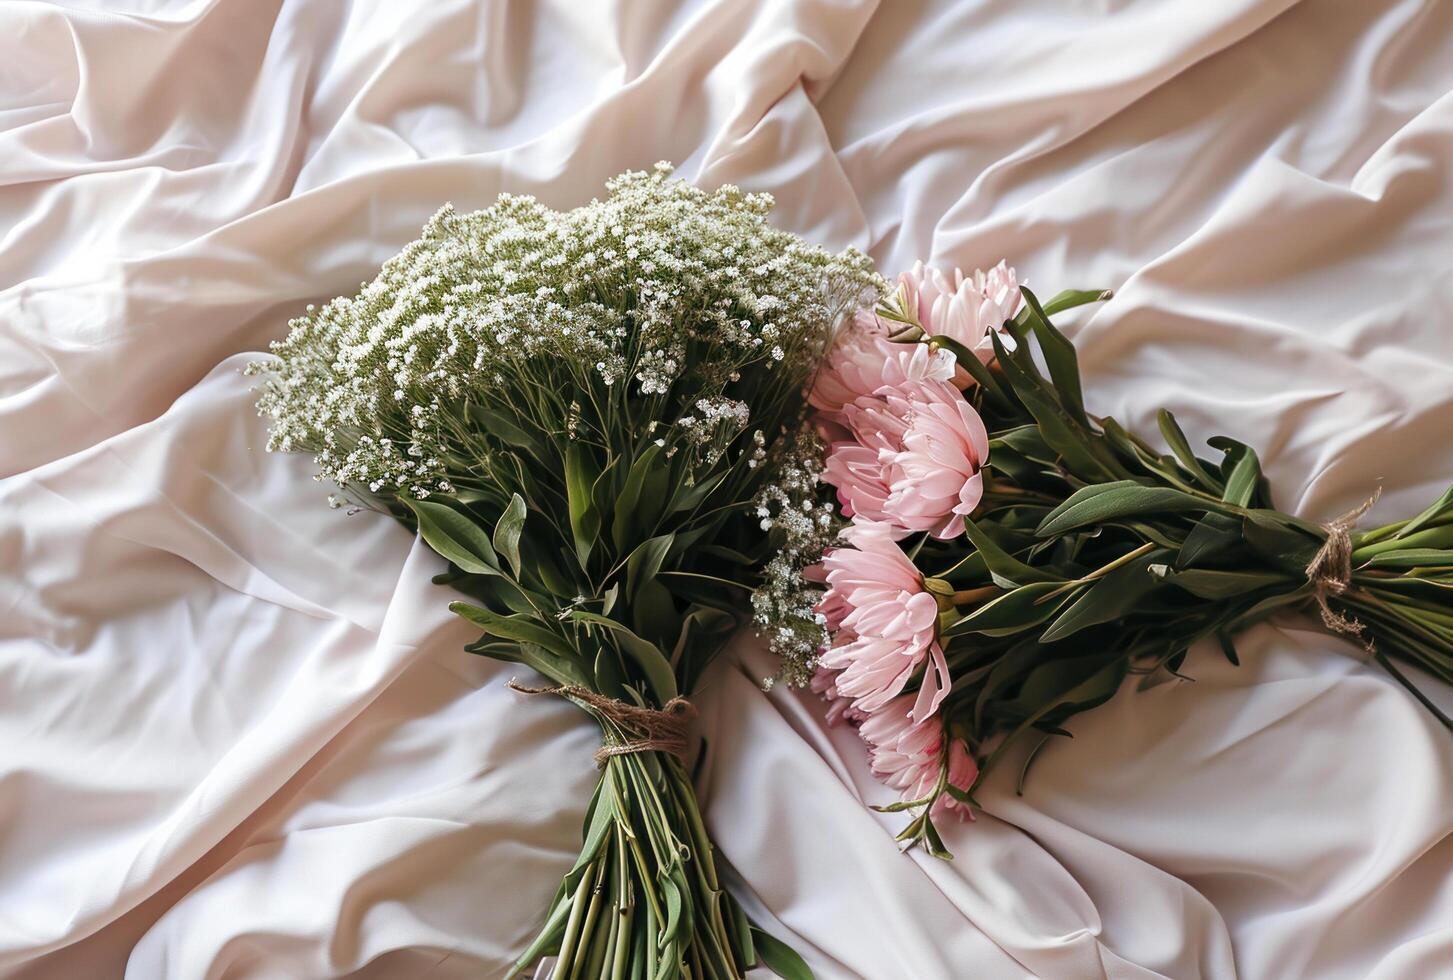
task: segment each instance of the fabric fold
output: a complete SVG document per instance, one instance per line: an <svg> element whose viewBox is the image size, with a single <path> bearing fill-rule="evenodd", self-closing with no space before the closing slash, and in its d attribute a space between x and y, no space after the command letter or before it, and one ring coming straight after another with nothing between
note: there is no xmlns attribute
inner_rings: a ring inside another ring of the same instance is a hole
<svg viewBox="0 0 1453 980"><path fill-rule="evenodd" d="M1453 6L1410 0L1358 5L1316 0L1126 2L1079 9L940 0L695 0L689 3L363 5L130 0L0 8L0 737L0 977L504 977L576 851L597 733L572 705L516 696L505 684L538 680L462 652L473 631L448 615L438 560L384 516L330 511L307 458L268 456L248 381L238 373L305 306L354 289L446 200L471 210L510 190L565 208L600 194L607 176L671 159L686 178L773 193L778 224L834 247L858 244L891 276L922 260L972 270L1008 258L1033 289L1113 287L1114 301L1063 319L1080 352L1089 407L1152 434L1157 407L1172 407L1193 443L1224 432L1258 448L1281 506L1321 522L1384 489L1375 519L1411 516L1453 476L1453 279L1445 255L1453 208ZM942 825L953 863L899 853L860 739L803 692L760 689L773 665L746 634L699 694L706 818L751 913L799 947L823 980L1068 977L1416 980L1453 973L1453 740L1356 651L1287 617L1240 637L1241 667L1196 647L1183 681L1118 695L1040 753L1019 797L1012 759L982 789L977 820Z"/></svg>

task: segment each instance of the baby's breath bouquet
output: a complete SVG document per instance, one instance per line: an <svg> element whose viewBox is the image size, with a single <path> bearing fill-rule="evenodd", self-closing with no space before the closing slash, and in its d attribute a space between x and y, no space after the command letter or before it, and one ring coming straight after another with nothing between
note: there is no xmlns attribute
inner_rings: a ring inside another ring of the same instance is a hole
<svg viewBox="0 0 1453 980"><path fill-rule="evenodd" d="M258 407L272 419L271 450L312 452L323 477L341 488L332 503L385 512L415 530L450 566L436 581L470 597L450 607L484 632L470 651L534 668L549 684L520 690L567 697L602 726L601 778L587 812L583 846L518 969L553 954L555 977L737 978L759 960L786 977L809 975L788 947L754 929L720 880L686 765L690 691L732 630L754 589L778 622L798 592L763 585L791 580L803 554L820 547L830 519L807 504L817 477L802 441L805 389L841 316L875 295L880 283L863 254L829 254L767 224L771 198L724 187L711 193L670 178L669 166L627 174L609 182L607 199L561 213L529 197L504 195L488 210L460 215L447 206L355 296L339 298L295 321L271 358L249 369L266 376Z"/></svg>

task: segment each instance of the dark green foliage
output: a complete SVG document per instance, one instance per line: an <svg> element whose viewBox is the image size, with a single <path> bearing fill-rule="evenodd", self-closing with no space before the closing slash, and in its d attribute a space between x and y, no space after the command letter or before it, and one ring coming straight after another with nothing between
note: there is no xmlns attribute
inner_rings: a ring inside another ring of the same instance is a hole
<svg viewBox="0 0 1453 980"><path fill-rule="evenodd" d="M1127 676L1178 673L1190 646L1213 639L1232 663L1238 663L1233 634L1285 607L1321 612L1307 568L1328 538L1327 529L1275 510L1256 453L1244 444L1222 436L1208 441L1221 459L1200 458L1170 411L1157 417L1168 452L1085 410L1074 347L1050 322L1048 313L1103 298L1100 293L1064 293L1043 306L1026 288L1024 309L1007 327L1014 349L995 338L996 360L989 366L944 337L927 342L950 349L978 383L969 392L991 436L983 500L960 541L905 540L941 601L940 636L954 676L953 690L942 709L952 732L966 740L981 762L980 780L1020 736L1036 731L1040 740L1062 733L1069 718L1112 697ZM1400 682L1411 684L1387 657L1409 661L1444 681L1453 682L1453 497L1452 491L1414 520L1351 535L1351 574L1345 589L1323 588L1330 626L1369 646ZM931 822L906 830L906 839L933 847ZM952 795L972 801L972 793L945 787Z"/></svg>

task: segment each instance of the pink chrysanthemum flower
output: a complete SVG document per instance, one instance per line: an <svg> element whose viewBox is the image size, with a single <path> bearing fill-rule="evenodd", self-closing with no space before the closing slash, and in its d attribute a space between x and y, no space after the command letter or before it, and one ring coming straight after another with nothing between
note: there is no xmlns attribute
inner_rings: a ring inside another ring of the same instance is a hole
<svg viewBox="0 0 1453 980"><path fill-rule="evenodd" d="M828 421L841 421L843 408L860 397L873 395L886 388L895 388L913 382L937 378L947 380L954 376L954 359L948 351L936 352L919 343L895 343L889 340L880 320L871 311L860 310L852 323L836 341L815 379L808 397L810 403Z"/></svg>
<svg viewBox="0 0 1453 980"><path fill-rule="evenodd" d="M870 749L870 765L874 774L887 785L900 791L904 800L920 799L933 792L939 781L947 750L947 782L958 789L967 790L978 776L977 765L960 739L948 737L939 718L933 717L917 722L913 720L907 696L890 702L861 722L858 730ZM932 812L935 816L950 809L972 816L964 803L945 793L933 803Z"/></svg>
<svg viewBox="0 0 1453 980"><path fill-rule="evenodd" d="M853 707L851 699L842 696L836 687L836 679L838 672L819 667L809 683L810 690L821 697L828 704L827 721L830 726L836 726L845 722L852 725L857 725L869 716Z"/></svg>
<svg viewBox="0 0 1453 980"><path fill-rule="evenodd" d="M875 396L860 398L843 408L843 423L852 438L832 443L822 478L836 489L844 515L890 525L903 533L925 531L945 540L963 533L964 519L979 503L983 490L980 470L988 456L988 433L976 411L952 384L936 379L908 383Z"/></svg>
<svg viewBox="0 0 1453 980"><path fill-rule="evenodd" d="M900 694L921 665L925 666L912 712L914 718L921 721L932 715L948 692L950 682L946 660L937 639L938 606L934 596L925 590L920 573L893 540L890 530L882 525L858 524L842 532L850 547L834 548L822 561L828 590L820 606L830 623L837 618L833 644L820 658L821 667L838 672L832 681L837 695L851 700L853 709L872 714Z"/></svg>
<svg viewBox="0 0 1453 980"><path fill-rule="evenodd" d="M977 270L967 277L956 267L951 274L919 262L899 278L906 313L912 315L928 335L946 335L976 353L986 362L994 356L990 335L1016 314L1022 299L1015 270L1002 261L988 271ZM1001 332L1001 340L1012 348L1012 338Z"/></svg>

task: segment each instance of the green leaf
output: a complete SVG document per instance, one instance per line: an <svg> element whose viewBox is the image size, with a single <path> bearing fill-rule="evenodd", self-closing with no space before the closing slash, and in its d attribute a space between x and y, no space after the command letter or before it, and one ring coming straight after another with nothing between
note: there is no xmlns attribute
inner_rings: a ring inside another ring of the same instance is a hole
<svg viewBox="0 0 1453 980"><path fill-rule="evenodd" d="M1233 666L1240 666L1240 661L1234 643L1232 636L1223 630L1217 630L1216 637L1224 655Z"/></svg>
<svg viewBox="0 0 1453 980"><path fill-rule="evenodd" d="M654 579L671 549L676 537L673 532L651 538L639 545L631 554L627 561L626 591L628 595L633 595L639 588L642 582Z"/></svg>
<svg viewBox="0 0 1453 980"><path fill-rule="evenodd" d="M1232 448L1228 449L1226 463L1230 465L1222 498L1228 502L1240 507L1247 507L1251 505L1262 478L1262 473L1257 455L1250 447L1237 442Z"/></svg>
<svg viewBox="0 0 1453 980"><path fill-rule="evenodd" d="M707 544L696 549L696 554L716 558L731 564L749 567L757 563L755 559L733 548L718 544Z"/></svg>
<svg viewBox="0 0 1453 980"><path fill-rule="evenodd" d="M531 644L523 644L508 640L495 639L487 635L463 648L466 652L507 663L517 663L527 666L558 684L580 683L582 679L577 671L573 671L570 665L542 648Z"/></svg>
<svg viewBox="0 0 1453 980"><path fill-rule="evenodd" d="M661 447L652 443L632 464L621 492L615 501L612 526L612 536L619 553L627 552L644 534L646 529L643 513L642 491L649 475L660 465Z"/></svg>
<svg viewBox="0 0 1453 980"><path fill-rule="evenodd" d="M1029 459L1045 464L1055 463L1055 455L1044 442L1037 425L1029 424L996 431L990 441L990 460L992 464L997 449L1008 448Z"/></svg>
<svg viewBox="0 0 1453 980"><path fill-rule="evenodd" d="M1167 535L1159 522L1152 520L1141 520L1124 519L1108 523L1105 527L1126 529L1139 538L1154 544L1158 547L1175 551L1181 546L1179 541Z"/></svg>
<svg viewBox="0 0 1453 980"><path fill-rule="evenodd" d="M666 906L666 921L658 939L658 944L663 947L675 938L681 926L684 897L683 890L676 880L676 876L672 874L664 877L661 881L663 887Z"/></svg>
<svg viewBox="0 0 1453 980"><path fill-rule="evenodd" d="M504 616L468 603L456 601L449 604L450 611L479 627L490 635L520 643L531 643L566 658L573 656L575 651L566 639L534 621L533 617L522 615Z"/></svg>
<svg viewBox="0 0 1453 980"><path fill-rule="evenodd" d="M659 648L642 638L623 624L613 619L583 610L576 610L571 613L571 618L578 622L596 625L612 631L623 649L640 667L659 704L664 704L678 694L674 675L668 661Z"/></svg>
<svg viewBox="0 0 1453 980"><path fill-rule="evenodd" d="M570 872L574 873L595 860L615 822L617 808L613 780L607 776L598 782L596 792L591 805L583 846Z"/></svg>
<svg viewBox="0 0 1453 980"><path fill-rule="evenodd" d="M1043 703L1029 714L1003 738L980 770L980 778L994 766L1019 735L1038 724L1041 719L1051 715L1061 718L1096 705L1113 696L1126 673L1127 661L1122 655L1114 654L1106 658L1105 654L1090 658L1077 658L1067 670L1069 680L1078 675L1084 664L1097 660L1105 665L1067 690L1044 693L1056 687L1057 671L1049 672L1042 683L1036 683L1033 694L1045 698ZM947 789L955 798L964 799L969 796L951 785Z"/></svg>
<svg viewBox="0 0 1453 980"><path fill-rule="evenodd" d="M1214 479L1194 453L1185 434L1170 411L1162 408L1158 413L1157 418L1159 429L1178 460L1189 476L1204 489L1211 492L1217 492L1221 489L1219 482Z"/></svg>
<svg viewBox="0 0 1453 980"><path fill-rule="evenodd" d="M691 690L700 673L735 631L738 620L736 615L716 608L696 607L685 615L669 660L684 689Z"/></svg>
<svg viewBox="0 0 1453 980"><path fill-rule="evenodd" d="M1013 590L978 607L942 631L942 635L946 638L972 633L988 636L1009 636L1031 628L1050 618L1074 596L1067 590L1060 596L1048 598L1064 586L1053 582L1035 582Z"/></svg>
<svg viewBox="0 0 1453 980"><path fill-rule="evenodd" d="M491 499L491 495L479 490L465 488L461 489L457 488L446 496L459 504L466 505L483 502Z"/></svg>
<svg viewBox="0 0 1453 980"><path fill-rule="evenodd" d="M1113 478L1118 474L1095 455L1090 435L1071 417L1052 388L1040 378L1031 361L1026 366L1017 363L995 332L991 337L1001 369L1009 385L1039 426L1044 442L1065 461L1080 476L1091 479ZM1027 340L1016 338L1020 348L1028 356Z"/></svg>
<svg viewBox="0 0 1453 980"><path fill-rule="evenodd" d="M1040 642L1047 643L1061 640L1085 628L1120 618L1131 612L1143 597L1161 583L1147 571L1151 564L1167 561L1171 554L1166 551L1153 551L1113 570L1098 580L1058 617L1040 636Z"/></svg>
<svg viewBox="0 0 1453 980"><path fill-rule="evenodd" d="M1400 539L1416 532L1430 522L1438 518L1453 508L1453 487L1450 487L1443 495L1426 509L1410 521L1393 536Z"/></svg>
<svg viewBox="0 0 1453 980"><path fill-rule="evenodd" d="M798 953L789 946L757 927L751 926L751 936L757 951L760 955L762 964L784 980L814 980L814 975L806 963Z"/></svg>
<svg viewBox="0 0 1453 980"><path fill-rule="evenodd" d="M1433 548L1411 548L1380 553L1369 560L1366 564L1375 567L1409 568L1424 567L1438 567L1453 566L1453 551Z"/></svg>
<svg viewBox="0 0 1453 980"><path fill-rule="evenodd" d="M1218 556L1241 543L1243 522L1232 516L1212 511L1204 515L1183 541L1176 558L1175 563L1178 568L1190 567L1207 558Z"/></svg>
<svg viewBox="0 0 1453 980"><path fill-rule="evenodd" d="M538 582L548 595L565 598L575 597L581 591L574 576L566 573L548 552L533 555L527 571L527 578Z"/></svg>
<svg viewBox="0 0 1453 980"><path fill-rule="evenodd" d="M1017 680L1026 674L1046 657L1045 647L1031 640L1022 642L1005 652L993 665L985 679L976 698L972 718L973 728L979 732L983 732L983 722L986 706Z"/></svg>
<svg viewBox="0 0 1453 980"><path fill-rule="evenodd" d="M1036 725L1044 724L1041 720L1047 716L1062 718L1068 714L1094 706L1110 698L1118 688L1124 677L1125 658L1119 653L1097 653L1092 655L1046 661L1035 667L1025 680L1016 699L1033 718Z"/></svg>
<svg viewBox="0 0 1453 980"><path fill-rule="evenodd" d="M547 955L558 949L558 944L565 929L569 913L572 907L572 895L567 894L558 896L544 926L535 939L515 963L512 975L526 971L543 955Z"/></svg>
<svg viewBox="0 0 1453 980"><path fill-rule="evenodd" d="M676 498L671 508L673 513L689 513L699 508L732 472L728 469L722 471L699 482L695 486L682 490Z"/></svg>
<svg viewBox="0 0 1453 980"><path fill-rule="evenodd" d="M1047 314L1032 291L1026 286L1020 288L1030 314L1029 320L1050 373L1051 379L1063 405L1073 418L1082 425L1086 424L1080 373L1075 349L1072 343L1052 325Z"/></svg>
<svg viewBox="0 0 1453 980"><path fill-rule="evenodd" d="M537 439L502 413L476 405L471 405L468 409L469 416L487 432L509 445L538 452L539 446Z"/></svg>
<svg viewBox="0 0 1453 980"><path fill-rule="evenodd" d="M1325 531L1314 533L1305 529L1301 521L1271 510L1248 510L1243 514L1243 537L1248 546L1272 563L1288 569L1303 569L1310 562L1325 538Z"/></svg>
<svg viewBox="0 0 1453 980"><path fill-rule="evenodd" d="M1010 588L1035 582L1058 582L1063 581L1051 573L1027 564L1009 554L973 520L965 518L965 533L984 562L994 579L1001 587Z"/></svg>
<svg viewBox="0 0 1453 980"><path fill-rule="evenodd" d="M1280 593L1275 593L1258 600L1248 609L1225 627L1229 631L1234 632L1245 628L1266 618L1281 609L1299 602L1312 594L1310 584L1304 584L1298 588Z"/></svg>
<svg viewBox="0 0 1453 980"><path fill-rule="evenodd" d="M757 962L758 955L753 942L750 923L740 903L733 898L729 892L723 892L723 901L728 905L732 927L731 932L738 963L747 966Z"/></svg>
<svg viewBox="0 0 1453 980"><path fill-rule="evenodd" d="M608 644L602 644L596 654L592 672L595 682L595 688L598 692L607 696L619 699L623 694L626 679L621 669L618 652Z"/></svg>
<svg viewBox="0 0 1453 980"><path fill-rule="evenodd" d="M998 379L975 353L947 335L936 335L928 338L929 347L940 347L953 353L958 364L969 374L988 396L1006 407L1013 407L1014 403L1005 392Z"/></svg>
<svg viewBox="0 0 1453 980"><path fill-rule="evenodd" d="M474 574L501 574L495 552L483 530L468 517L447 505L430 500L414 500L402 497L398 497L415 514L420 535L430 547L443 557L466 572Z"/></svg>
<svg viewBox="0 0 1453 980"><path fill-rule="evenodd" d="M735 613L741 609L741 602L733 598L749 587L712 576L680 571L667 571L660 573L659 580L671 593L684 601L724 612ZM735 589L727 590L725 585L734 585Z"/></svg>
<svg viewBox="0 0 1453 980"><path fill-rule="evenodd" d="M678 634L681 618L674 601L672 592L659 579L649 578L643 580L631 598L632 623L637 634L660 649L668 648Z"/></svg>
<svg viewBox="0 0 1453 980"><path fill-rule="evenodd" d="M578 563L583 570L602 527L602 517L593 500L593 487L600 474L593 449L577 440L571 442L565 455L565 478L570 522Z"/></svg>
<svg viewBox="0 0 1453 980"><path fill-rule="evenodd" d="M997 446L991 439L990 448L990 455L985 465L995 474L1002 476L1011 484L1020 485L1033 484L1045 470L1045 464L1036 462L1003 447Z"/></svg>
<svg viewBox="0 0 1453 980"><path fill-rule="evenodd" d="M521 572L519 543L526 516L526 506L522 497L516 493L496 526L493 539L494 550L505 557L518 578Z"/></svg>
<svg viewBox="0 0 1453 980"><path fill-rule="evenodd" d="M925 847L930 856L943 860L952 860L953 856L944 843L931 818L931 809L922 814L922 836Z"/></svg>
<svg viewBox="0 0 1453 980"><path fill-rule="evenodd" d="M532 592L528 592L505 572L499 571L491 575L464 575L452 584L455 589L468 596L481 600L488 608L496 609L502 606L516 613L533 615L548 602Z"/></svg>
<svg viewBox="0 0 1453 980"><path fill-rule="evenodd" d="M1296 584L1285 575L1277 572L1243 571L1227 571L1207 569L1191 569L1176 571L1166 566L1158 566L1153 571L1164 569L1163 580L1203 599L1222 599L1245 594L1267 586Z"/></svg>
<svg viewBox="0 0 1453 980"><path fill-rule="evenodd" d="M1051 316L1069 309L1096 302L1107 301L1113 297L1113 292L1109 290L1065 290L1057 294L1044 304L1043 309L1044 313Z"/></svg>
<svg viewBox="0 0 1453 980"><path fill-rule="evenodd" d="M1084 487L1075 493L1048 515L1035 533L1042 538L1057 537L1074 528L1105 523L1119 518L1150 513L1170 513L1213 509L1215 505L1186 493L1168 487L1148 486L1127 480Z"/></svg>

